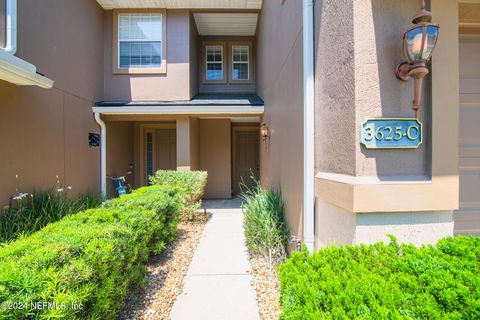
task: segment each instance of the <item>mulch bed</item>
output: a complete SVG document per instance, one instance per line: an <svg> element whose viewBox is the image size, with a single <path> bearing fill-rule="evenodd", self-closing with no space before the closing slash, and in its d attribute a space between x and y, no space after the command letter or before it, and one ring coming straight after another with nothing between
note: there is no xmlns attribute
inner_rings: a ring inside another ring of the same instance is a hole
<svg viewBox="0 0 480 320"><path fill-rule="evenodd" d="M252 266L253 284L256 290L258 303L260 320L278 320L281 313L279 302L280 294L279 289L280 291L278 276L276 270L273 270L271 275L269 272L269 267L267 262L263 257L250 254L250 262Z"/></svg>
<svg viewBox="0 0 480 320"><path fill-rule="evenodd" d="M183 291L183 281L204 228L210 217L209 214L199 213L193 221L181 221L178 226L178 236L174 244L160 254L151 258L147 266L148 270L146 281L146 286L135 290L130 293L125 302L124 306L119 315L119 319L128 320L148 320L169 319L169 315L177 296Z"/></svg>

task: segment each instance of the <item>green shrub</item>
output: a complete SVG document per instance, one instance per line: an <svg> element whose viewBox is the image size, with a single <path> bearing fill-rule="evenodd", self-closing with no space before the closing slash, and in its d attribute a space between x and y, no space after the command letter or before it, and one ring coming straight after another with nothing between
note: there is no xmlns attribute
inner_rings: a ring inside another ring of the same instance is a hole
<svg viewBox="0 0 480 320"><path fill-rule="evenodd" d="M183 201L184 199L184 207L182 210L183 215L189 219L192 220L196 212L201 206L201 198L203 197L207 180L207 171L182 171L160 170L155 173L155 175L150 177L150 185L171 186L179 188L184 194Z"/></svg>
<svg viewBox="0 0 480 320"><path fill-rule="evenodd" d="M50 189L42 192L35 192L31 195L25 193L17 202L19 207L7 209L4 214L0 214L0 242L10 241L16 239L20 234L27 235L39 230L48 224L57 221L66 216L99 206L102 200L100 195L87 194L76 197L69 197L64 193Z"/></svg>
<svg viewBox="0 0 480 320"><path fill-rule="evenodd" d="M181 206L181 200L177 191L171 188L153 186L139 189L123 197L107 201L99 208L87 210L78 214L70 215L57 222L48 225L40 231L11 243L0 248L0 319L48 319L52 318L73 319L115 319L129 288L144 283L145 265L150 253L157 253L175 238L178 211ZM43 303L55 303L56 307L51 306L42 310L32 308L31 303ZM83 308L72 308L73 304L81 305Z"/></svg>
<svg viewBox="0 0 480 320"><path fill-rule="evenodd" d="M393 237L391 243L387 245L380 243L369 245L337 247L329 247L311 255L307 252L295 253L284 265L280 266L281 300L283 311L281 319L480 319L480 238L469 237L445 238L433 246L416 247L412 245L398 244Z"/></svg>
<svg viewBox="0 0 480 320"><path fill-rule="evenodd" d="M244 201L243 207L245 212L244 217L244 229L247 247L255 254L261 254L266 258L269 264L271 273L274 262L275 263L283 262L286 256L286 246L288 241L289 233L284 214L284 206L281 192L269 190L262 187L259 182L256 182L256 186L250 189L243 190L240 196Z"/></svg>

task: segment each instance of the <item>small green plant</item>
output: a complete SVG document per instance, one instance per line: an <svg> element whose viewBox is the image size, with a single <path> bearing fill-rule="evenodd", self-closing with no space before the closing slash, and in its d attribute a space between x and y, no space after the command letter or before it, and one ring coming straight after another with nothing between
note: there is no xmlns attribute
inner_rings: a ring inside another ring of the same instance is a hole
<svg viewBox="0 0 480 320"><path fill-rule="evenodd" d="M289 231L286 223L284 211L284 205L281 192L267 189L262 187L257 180L256 185L249 189L244 187L240 196L244 201L243 207L245 212L244 217L244 227L247 247L255 254L259 254L265 257L268 262L271 274L274 263L278 263L283 262L286 256L286 247L289 236Z"/></svg>
<svg viewBox="0 0 480 320"><path fill-rule="evenodd" d="M312 254L306 251L294 254L279 269L281 292L282 319L480 319L480 238L474 237L443 238L437 244L418 248L412 245L400 244L392 237L389 244L379 243L372 245L329 247Z"/></svg>
<svg viewBox="0 0 480 320"><path fill-rule="evenodd" d="M150 253L158 253L174 240L181 201L180 194L176 188L152 186L138 189L131 194L104 202L102 206L65 217L59 221L50 224L37 232L0 247L0 319L116 319L118 311L129 289L144 283L145 265ZM35 307L37 303L49 303L45 306Z"/></svg>
<svg viewBox="0 0 480 320"><path fill-rule="evenodd" d="M66 216L72 214L96 207L102 202L100 195L87 194L74 197L68 197L65 192L52 189L31 194L22 194L18 196L16 202L17 206L14 208L8 208L4 214L0 214L0 242L10 241L13 240L22 234L27 235L39 230L48 224L57 221Z"/></svg>
<svg viewBox="0 0 480 320"><path fill-rule="evenodd" d="M179 188L182 193L184 193L183 202L184 206L182 210L182 215L189 220L193 220L197 211L201 206L201 199L204 194L208 175L206 171L182 171L160 170L155 173L155 175L150 177L150 185L171 186Z"/></svg>

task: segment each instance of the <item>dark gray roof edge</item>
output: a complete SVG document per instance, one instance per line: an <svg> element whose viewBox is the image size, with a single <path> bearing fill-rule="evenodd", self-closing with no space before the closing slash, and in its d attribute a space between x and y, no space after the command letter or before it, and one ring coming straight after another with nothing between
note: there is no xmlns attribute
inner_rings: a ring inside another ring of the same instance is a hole
<svg viewBox="0 0 480 320"><path fill-rule="evenodd" d="M121 101L100 101L95 103L95 106L104 107L113 106L111 107L128 106L193 106L263 106L264 102L258 95L254 94L200 94L188 101L155 101L143 102Z"/></svg>
<svg viewBox="0 0 480 320"><path fill-rule="evenodd" d="M249 106L264 106L264 103L204 103L174 102L119 102L101 101L96 103L95 102L95 106L102 107L109 107L132 106L189 106L244 106L248 107Z"/></svg>

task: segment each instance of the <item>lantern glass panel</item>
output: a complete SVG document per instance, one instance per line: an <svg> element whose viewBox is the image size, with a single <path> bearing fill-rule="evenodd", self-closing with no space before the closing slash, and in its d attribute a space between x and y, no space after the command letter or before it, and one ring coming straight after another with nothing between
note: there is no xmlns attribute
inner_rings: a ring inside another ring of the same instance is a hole
<svg viewBox="0 0 480 320"><path fill-rule="evenodd" d="M406 54L408 59L410 63L414 63L422 60L422 53L423 31L423 27L419 26L407 32L405 36L406 38Z"/></svg>
<svg viewBox="0 0 480 320"><path fill-rule="evenodd" d="M435 47L438 36L438 26L430 25L426 27L426 42L424 47L424 51L422 55L422 59L426 61L430 59L432 53Z"/></svg>

